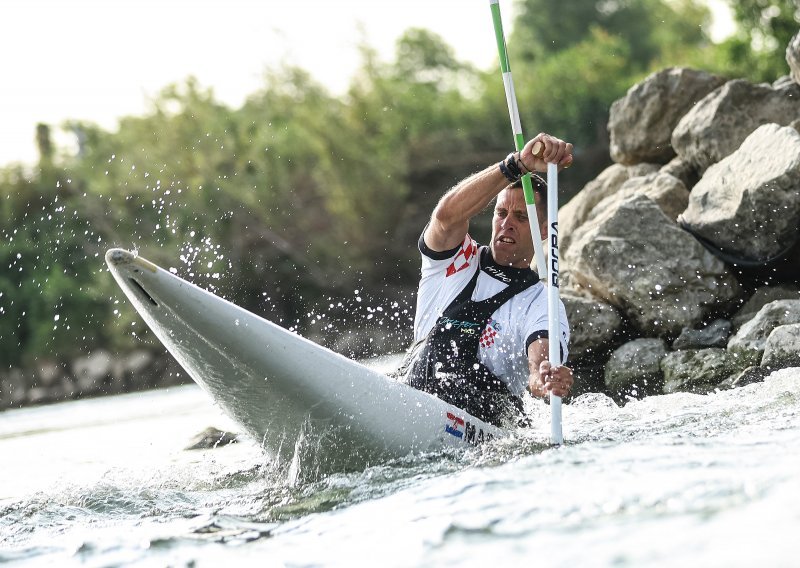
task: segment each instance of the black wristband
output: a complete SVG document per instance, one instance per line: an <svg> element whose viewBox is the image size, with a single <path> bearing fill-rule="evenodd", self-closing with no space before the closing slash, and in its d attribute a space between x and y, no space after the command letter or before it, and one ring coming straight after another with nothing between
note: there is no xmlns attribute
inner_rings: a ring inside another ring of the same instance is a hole
<svg viewBox="0 0 800 568"><path fill-rule="evenodd" d="M522 173L516 161L516 155L512 152L506 157L505 161L505 165L508 170L516 179L515 181L522 177Z"/></svg>
<svg viewBox="0 0 800 568"><path fill-rule="evenodd" d="M498 165L501 172L506 178L509 182L514 183L519 180L519 176L515 177L509 170L505 161L501 161Z"/></svg>

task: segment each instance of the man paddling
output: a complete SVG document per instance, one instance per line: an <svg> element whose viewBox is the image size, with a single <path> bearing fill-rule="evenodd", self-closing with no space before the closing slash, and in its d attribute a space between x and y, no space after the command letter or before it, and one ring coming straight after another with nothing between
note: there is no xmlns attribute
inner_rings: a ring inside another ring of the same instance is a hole
<svg viewBox="0 0 800 568"><path fill-rule="evenodd" d="M539 134L517 152L462 181L444 195L436 206L418 244L422 257L422 264L414 326L415 342L406 381L414 387L427 391L485 421L498 425L510 410L522 411L522 395L526 390L535 397L567 396L573 384L572 371L558 362L554 365L547 361L548 347L547 295L545 287L530 268L534 249L520 177L524 172L545 171L549 162L558 164L560 169L572 163L572 145L546 134ZM479 245L468 234L469 221L496 199L489 247ZM546 188L542 179L534 175L537 208L541 240L546 238ZM569 333L564 307L560 304L562 362L566 358Z"/></svg>

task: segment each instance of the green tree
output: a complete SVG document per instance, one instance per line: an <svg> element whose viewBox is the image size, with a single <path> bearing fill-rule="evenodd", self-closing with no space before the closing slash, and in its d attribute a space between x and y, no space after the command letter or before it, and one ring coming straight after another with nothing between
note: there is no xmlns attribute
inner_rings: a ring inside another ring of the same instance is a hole
<svg viewBox="0 0 800 568"><path fill-rule="evenodd" d="M771 82L781 76L788 74L788 68L785 58L785 50L791 39L800 29L800 3L796 0L728 0L738 27L733 36L722 42L715 55L717 64L723 71L731 75L745 77L758 82Z"/></svg>
<svg viewBox="0 0 800 568"><path fill-rule="evenodd" d="M710 43L704 32L710 18L708 10L693 0L670 2L659 0L577 0L573 2L558 2L554 0L520 0L509 41L509 49L524 128L531 133L546 130L574 142L576 149L576 165L564 178L565 201L609 163L607 130L608 110L612 102L624 95L629 87L654 69L684 63L693 51L706 48Z"/></svg>

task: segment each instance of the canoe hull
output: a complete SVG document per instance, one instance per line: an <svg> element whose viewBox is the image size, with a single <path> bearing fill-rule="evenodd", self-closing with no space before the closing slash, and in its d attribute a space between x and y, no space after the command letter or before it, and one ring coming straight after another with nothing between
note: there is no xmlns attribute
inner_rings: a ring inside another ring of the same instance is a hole
<svg viewBox="0 0 800 568"><path fill-rule="evenodd" d="M143 319L184 369L243 430L278 460L325 471L359 468L378 461L449 447L468 447L504 434L502 430L484 422L432 396L391 379L377 371L316 344L192 284L128 251L112 248L105 257L111 273Z"/></svg>

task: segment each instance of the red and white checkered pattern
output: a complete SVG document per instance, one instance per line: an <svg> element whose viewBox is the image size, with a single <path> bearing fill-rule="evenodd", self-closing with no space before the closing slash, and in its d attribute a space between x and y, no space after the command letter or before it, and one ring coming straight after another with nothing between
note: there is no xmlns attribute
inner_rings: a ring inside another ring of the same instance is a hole
<svg viewBox="0 0 800 568"><path fill-rule="evenodd" d="M480 338L480 345L485 348L491 347L494 343L497 332L491 325L487 325Z"/></svg>

